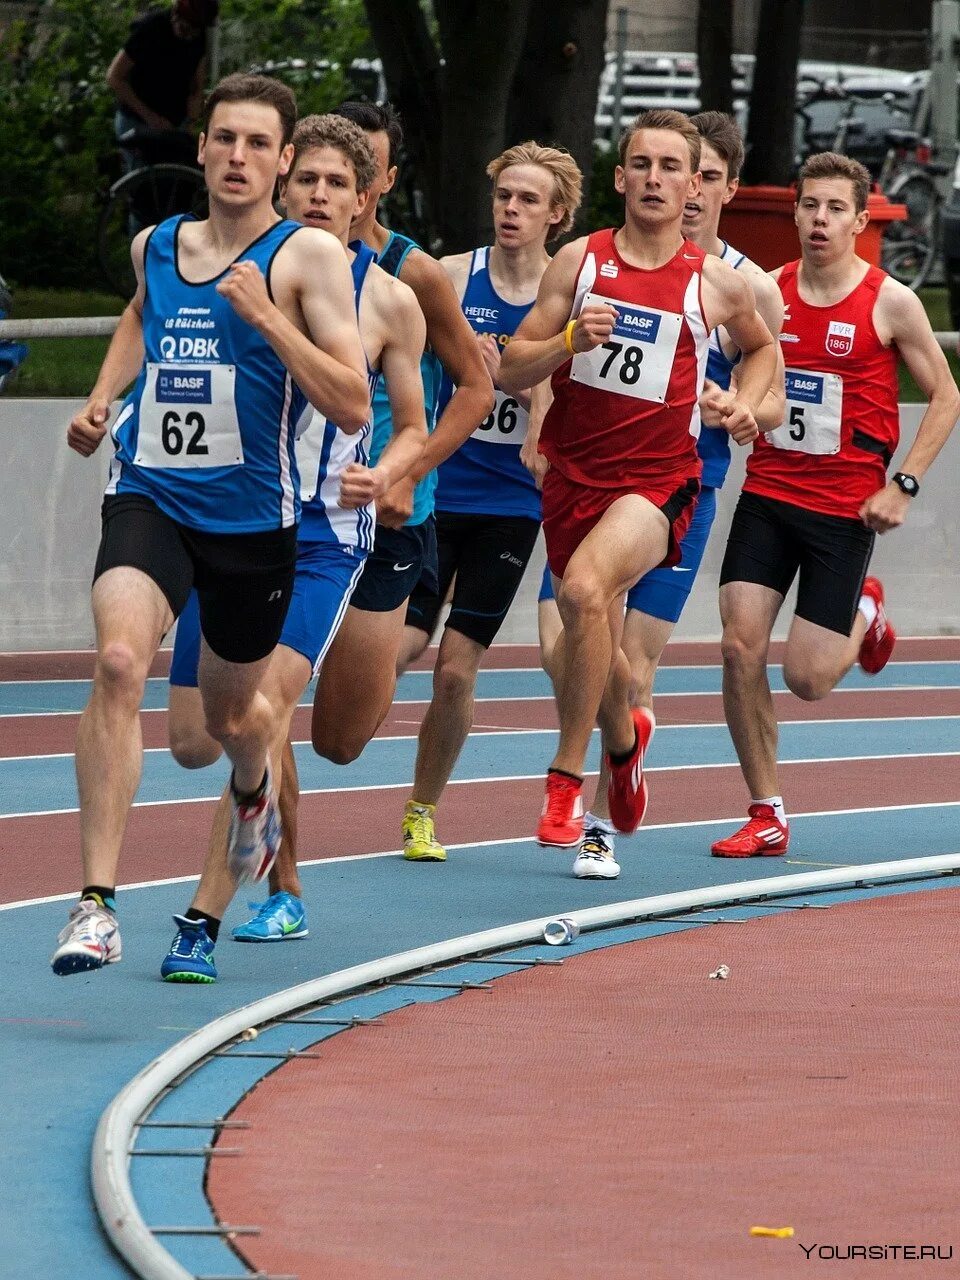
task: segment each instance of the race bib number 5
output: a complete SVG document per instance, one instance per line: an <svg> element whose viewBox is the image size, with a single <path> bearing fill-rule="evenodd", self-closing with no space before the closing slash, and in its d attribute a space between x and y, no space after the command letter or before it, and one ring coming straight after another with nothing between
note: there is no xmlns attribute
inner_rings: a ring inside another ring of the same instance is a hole
<svg viewBox="0 0 960 1280"><path fill-rule="evenodd" d="M606 391L659 403L665 403L683 318L680 314L639 306L613 298L587 293L583 306L609 304L617 308L618 316L612 335L607 342L589 352L575 354L571 364L571 380Z"/></svg>
<svg viewBox="0 0 960 1280"><path fill-rule="evenodd" d="M512 445L518 447L524 443L527 433L529 418L528 412L519 404L517 400L498 389L496 395L494 408L473 432L472 438L486 443Z"/></svg>
<svg viewBox="0 0 960 1280"><path fill-rule="evenodd" d="M786 419L780 426L766 435L767 440L777 448L815 455L831 455L839 452L841 441L843 386L842 378L836 374L788 368L785 371Z"/></svg>
<svg viewBox="0 0 960 1280"><path fill-rule="evenodd" d="M244 459L235 399L235 368L231 365L209 364L158 364L147 361L145 387L140 401L136 461L139 466L156 469L191 469L241 465Z"/></svg>

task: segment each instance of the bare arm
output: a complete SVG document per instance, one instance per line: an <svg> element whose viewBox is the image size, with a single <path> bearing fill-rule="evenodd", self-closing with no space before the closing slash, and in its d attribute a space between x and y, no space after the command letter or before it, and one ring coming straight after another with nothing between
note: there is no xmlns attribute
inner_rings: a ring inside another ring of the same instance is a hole
<svg viewBox="0 0 960 1280"><path fill-rule="evenodd" d="M434 259L422 252L412 252L406 260L401 271L402 280L412 288L426 321L427 340L453 381L456 389L427 443L420 461L412 473L415 480L420 480L453 453L472 433L493 407L494 401L492 384L473 331L464 317L455 291L446 273Z"/></svg>
<svg viewBox="0 0 960 1280"><path fill-rule="evenodd" d="M539 440L544 419L554 398L550 380L545 380L532 388L527 435L520 452L521 463L530 471L536 482L538 488L542 488L543 479L549 467L546 457L538 451Z"/></svg>
<svg viewBox="0 0 960 1280"><path fill-rule="evenodd" d="M173 123L150 108L135 92L128 81L134 64L128 54L122 48L114 58L107 71L106 82L121 105L142 119L148 127L158 130L172 129Z"/></svg>
<svg viewBox="0 0 960 1280"><path fill-rule="evenodd" d="M577 274L586 242L582 239L565 246L556 254L542 277L537 300L504 352L499 371L499 386L514 395L521 394L546 379L571 356L565 333L575 295ZM586 306L577 318L571 334L574 352L585 352L609 340L616 314L613 306Z"/></svg>
<svg viewBox="0 0 960 1280"><path fill-rule="evenodd" d="M391 407L392 435L375 468L353 463L345 469L341 482L340 506L359 507L373 500L380 501L397 482L407 476L420 460L427 437L420 359L426 338L426 326L421 310L411 290L400 281L387 277L383 282L380 318L385 336L379 364ZM378 505L378 516L383 524L399 527L411 513L408 509L391 518L391 513Z"/></svg>
<svg viewBox="0 0 960 1280"><path fill-rule="evenodd" d="M286 242L274 260L274 296L288 295L297 301L308 331L305 335L269 297L263 275L249 259L232 265L228 275L217 287L242 318L252 325L268 342L312 405L349 435L363 429L370 415L365 357L357 328L355 295L349 263L341 244L326 232L304 227Z"/></svg>
<svg viewBox="0 0 960 1280"><path fill-rule="evenodd" d="M725 326L730 337L742 353L735 396L723 413L723 425L738 443L746 443L757 435L756 414L775 377L778 360L777 344L756 309L756 299L750 283L744 276L715 257L705 259L703 272L705 317L710 327Z"/></svg>
<svg viewBox="0 0 960 1280"><path fill-rule="evenodd" d="M950 435L960 414L960 396L944 354L937 343L922 304L913 292L889 278L882 285L874 315L878 336L895 344L903 361L928 402L914 441L901 465L901 470L920 479L932 464ZM865 524L880 534L903 524L911 500L892 481L867 500L859 512Z"/></svg>
<svg viewBox="0 0 960 1280"><path fill-rule="evenodd" d="M144 356L142 313L144 298L144 247L152 227L138 233L131 246L131 256L137 280L137 287L134 297L124 310L113 335L94 387L83 409L72 419L67 432L68 445L83 456L91 456L106 433L111 404L115 398L133 382L142 367Z"/></svg>

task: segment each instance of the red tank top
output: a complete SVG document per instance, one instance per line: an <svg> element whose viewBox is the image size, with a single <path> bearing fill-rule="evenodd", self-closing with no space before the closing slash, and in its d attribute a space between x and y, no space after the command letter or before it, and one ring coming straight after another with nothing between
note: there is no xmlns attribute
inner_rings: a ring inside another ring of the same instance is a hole
<svg viewBox="0 0 960 1280"><path fill-rule="evenodd" d="M700 289L704 252L686 239L671 261L652 271L627 264L616 250L613 229L590 234L579 273L571 316L577 316L587 302L610 301L620 313L610 342L565 362L552 376L554 400L544 420L539 447L552 466L574 482L602 488L624 488L637 484L700 476L696 443L700 428L698 400L704 381L709 335L702 311Z"/></svg>
<svg viewBox="0 0 960 1280"><path fill-rule="evenodd" d="M839 303L824 307L807 304L800 296L797 280L799 261L784 266L778 279L787 312L780 337L786 368L787 412L783 425L759 438L748 461L744 490L821 513L856 518L863 501L886 483L886 469L899 441L897 351L881 344L872 321L873 310L886 273L871 265L860 284Z"/></svg>

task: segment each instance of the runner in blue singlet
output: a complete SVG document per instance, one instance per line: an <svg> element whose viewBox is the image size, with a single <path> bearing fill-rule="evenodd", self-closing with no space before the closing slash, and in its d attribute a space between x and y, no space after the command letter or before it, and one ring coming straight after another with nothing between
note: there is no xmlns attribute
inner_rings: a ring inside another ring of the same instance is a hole
<svg viewBox="0 0 960 1280"><path fill-rule="evenodd" d="M208 100L200 149L210 204L209 219L175 218L139 234L131 247L138 291L121 318L89 402L70 424L67 442L87 457L105 436L111 400L137 377L111 433L115 451L103 508L103 529L92 596L98 651L92 696L79 725L77 752L84 886L51 960L56 974L93 970L121 959L113 888L126 817L138 783L143 753L138 716L147 674L160 641L196 586L204 641L199 673L208 730L232 759L229 859L236 878L258 878L267 872L279 848L280 826L268 758L274 718L258 687L280 634L292 590L299 506L293 439L295 422L307 399L351 432L360 430L369 412L368 389L347 258L333 239L279 219L271 204L276 178L287 167L297 107L289 88L259 75L237 75L220 82Z"/></svg>
<svg viewBox="0 0 960 1280"><path fill-rule="evenodd" d="M322 663L342 621L373 544L374 502L418 461L427 437L419 365L426 327L412 291L376 267L374 252L358 240L351 247L357 314L373 392L384 383L393 412L394 431L375 465L368 465L369 427L355 434L344 433L330 420L314 413L299 434L297 448L303 503L293 596L280 639L261 687L278 720L273 755L283 756L280 804L286 838L270 877L270 894L253 917L233 930L234 939L253 943L306 937L307 925L296 861L296 772L288 729L299 699ZM289 175L280 185L288 214L298 223L325 229L346 245L352 217L364 203L376 165L365 133L342 117L310 116L299 123L294 135L295 156ZM212 953L192 946L198 928L214 941L235 887L226 869L223 845L214 838L190 911L178 919L179 933L160 970L166 981L213 981L217 976ZM220 751L203 729L202 707L196 686L200 633L195 609L180 616L171 672L171 749L180 762L194 768L212 762Z"/></svg>
<svg viewBox="0 0 960 1280"><path fill-rule="evenodd" d="M483 360L448 279L437 261L406 238L391 232L377 220L379 198L393 187L402 132L391 107L367 103L345 103L337 111L360 126L368 136L377 161L377 173L366 208L355 221L350 235L375 249L381 268L398 277L414 291L426 321L428 351L422 366L428 428L433 428L422 459L410 475L377 503L378 522L374 547L339 633L326 658L315 692L312 735L315 750L338 764L355 760L383 720L393 699L407 598L420 577L437 573L433 511L434 469L465 439L493 405L493 390ZM388 407L379 400L375 403L373 458L390 432ZM437 418L436 401L440 372L439 360L458 388ZM358 687L356 671L363 670L366 678Z"/></svg>
<svg viewBox="0 0 960 1280"><path fill-rule="evenodd" d="M528 426L529 395L510 396L497 388L495 406L469 437L439 468L436 499L439 581L420 581L408 604L402 661L404 668L423 653L435 630L440 611L452 586L452 602L437 656L433 696L421 726L414 783L402 825L404 857L412 861L443 861L447 854L434 833L434 811L472 725L476 676L484 653L495 638L512 603L536 541L540 523L540 497L534 478L520 459ZM570 154L527 141L502 153L486 168L493 184L494 245L443 259L496 387L502 351L534 304L542 275L549 263L546 243L571 228L580 201L581 173Z"/></svg>
<svg viewBox="0 0 960 1280"><path fill-rule="evenodd" d="M653 683L659 659L688 599L702 561L708 536L716 514L717 490L722 486L730 463L730 438L719 422L718 406L729 389L740 354L723 331L711 334L705 390L700 402L702 426L697 448L703 463L702 488L693 519L681 544L682 560L671 568L658 568L645 575L628 593L622 647L632 666L635 705L652 706ZM782 302L776 284L762 270L718 236L720 213L736 192L743 155L743 139L737 124L720 112L704 112L691 118L701 134L701 194L685 206L683 235L750 276L760 314L776 337L782 320ZM584 834L574 862L573 874L579 878L613 879L621 870L614 856L614 830L607 811L607 772L603 765L592 809L584 818ZM542 663L551 675L553 649L562 628L548 568L541 583L539 617ZM756 417L761 431L782 421L782 377L780 388L772 391Z"/></svg>

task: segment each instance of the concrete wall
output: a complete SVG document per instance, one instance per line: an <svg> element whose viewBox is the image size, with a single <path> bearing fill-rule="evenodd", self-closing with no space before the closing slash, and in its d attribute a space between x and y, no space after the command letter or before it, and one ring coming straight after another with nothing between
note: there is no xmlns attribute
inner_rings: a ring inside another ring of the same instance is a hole
<svg viewBox="0 0 960 1280"><path fill-rule="evenodd" d="M86 461L66 448L64 434L71 416L80 406L80 401L0 399L0 455L5 463L0 504L0 650L83 648L92 644L93 633L89 610L89 588L99 535L99 507L109 459L108 444ZM904 529L879 539L873 565L887 587L892 617L903 634L960 633L960 579L956 570L960 542L960 505L957 501L957 478L960 474L960 433L956 435L931 473ZM676 634L687 639L718 636L717 585L725 538L743 473L744 454L738 450L727 486L721 493L717 523L696 586ZM542 539L500 639L522 643L536 639L536 599L544 561ZM905 439L912 440L921 412L920 405L901 408Z"/></svg>

